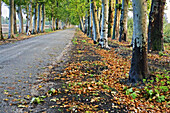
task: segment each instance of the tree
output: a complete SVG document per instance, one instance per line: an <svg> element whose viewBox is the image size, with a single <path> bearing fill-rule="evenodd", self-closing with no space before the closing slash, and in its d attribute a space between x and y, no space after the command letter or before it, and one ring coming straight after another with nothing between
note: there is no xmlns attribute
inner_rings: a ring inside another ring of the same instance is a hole
<svg viewBox="0 0 170 113"><path fill-rule="evenodd" d="M14 34L17 34L17 29L16 16L16 3L14 1L14 12L13 10L14 14L14 18L13 16L14 20Z"/></svg>
<svg viewBox="0 0 170 113"><path fill-rule="evenodd" d="M122 8L121 0L116 0L115 10L114 23L113 30L113 34L112 39L115 39L119 37L119 28L120 20L121 6Z"/></svg>
<svg viewBox="0 0 170 113"><path fill-rule="evenodd" d="M127 24L128 10L128 4L129 0L122 0L122 8L121 13L120 26L120 31L119 42L123 41L121 40L126 41L127 39Z"/></svg>
<svg viewBox="0 0 170 113"><path fill-rule="evenodd" d="M148 52L149 50L154 51L159 51L164 50L163 43L163 23L164 9L166 1L167 0L152 0L151 10L149 16L149 21L148 36Z"/></svg>
<svg viewBox="0 0 170 113"><path fill-rule="evenodd" d="M0 40L4 40L2 32L2 26L1 21L0 22ZM1 0L0 1L0 20L1 20Z"/></svg>
<svg viewBox="0 0 170 113"><path fill-rule="evenodd" d="M89 37L93 38L92 37L92 30L93 26L92 13L92 4L90 0L90 8L89 12L90 10L89 17L90 15L89 25L90 29L89 27Z"/></svg>
<svg viewBox="0 0 170 113"><path fill-rule="evenodd" d="M45 4L43 2L42 7L42 18L41 31L42 33L45 32Z"/></svg>
<svg viewBox="0 0 170 113"><path fill-rule="evenodd" d="M92 10L93 24L94 32L93 30L94 36L93 38L94 42L95 43L99 42L100 35L99 30L99 21L97 17L97 11L96 0L91 0L92 8L91 6Z"/></svg>
<svg viewBox="0 0 170 113"><path fill-rule="evenodd" d="M133 5L134 21L136 25L135 25L133 29L134 29L134 33L133 49L132 55L131 68L129 74L129 80L132 82L142 81L143 79L148 77L149 76L148 63L147 59L146 44L147 32L147 1L145 0L133 0Z"/></svg>
<svg viewBox="0 0 170 113"><path fill-rule="evenodd" d="M32 0L30 0L29 9L28 22L28 28L27 35L29 35L29 32L32 31Z"/></svg>
<svg viewBox="0 0 170 113"><path fill-rule="evenodd" d="M41 20L41 13L40 15L41 11L41 3L39 3L38 8L38 14L37 25L38 23L37 28L37 32L40 33Z"/></svg>
<svg viewBox="0 0 170 113"><path fill-rule="evenodd" d="M114 0L109 0L109 17L108 30L108 37L112 37L113 33L113 24L114 20L113 22L114 16Z"/></svg>
<svg viewBox="0 0 170 113"><path fill-rule="evenodd" d="M109 48L108 43L108 37L107 39L108 33L108 0L102 0L102 21L101 32L100 41L99 42L103 49L103 46L105 48Z"/></svg>
<svg viewBox="0 0 170 113"><path fill-rule="evenodd" d="M18 6L17 14L18 12L19 24L19 33L23 33L24 32L23 27L23 22L22 9L20 3ZM22 0L20 0L20 1L21 1Z"/></svg>
<svg viewBox="0 0 170 113"><path fill-rule="evenodd" d="M9 29L8 38L14 38L14 17L13 19L14 15L13 17L14 13L13 10L14 12L14 0L10 0L9 3Z"/></svg>
<svg viewBox="0 0 170 113"><path fill-rule="evenodd" d="M34 11L33 15L34 13L33 20L33 27L32 34L36 34L37 32L37 20L38 12L37 14L38 10L38 3L36 3L38 2L34 3L34 9L33 13Z"/></svg>

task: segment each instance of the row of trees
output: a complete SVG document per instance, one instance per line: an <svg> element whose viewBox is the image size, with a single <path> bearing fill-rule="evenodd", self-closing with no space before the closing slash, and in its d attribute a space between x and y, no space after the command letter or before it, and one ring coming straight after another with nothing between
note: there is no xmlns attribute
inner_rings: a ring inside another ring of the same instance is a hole
<svg viewBox="0 0 170 113"><path fill-rule="evenodd" d="M166 1L167 0L152 0L152 4L151 5L150 1L142 0L132 0L132 4L129 0L88 0L84 1L90 3L90 8L88 9L84 15L85 20L84 20L80 18L80 26L81 30L85 33L87 33L88 36L93 38L94 42L94 43L98 43L103 48L109 48L108 43L108 39L109 35L113 39L117 39L121 42L122 41L126 41L127 39L127 24L128 10L131 5L133 8L133 33L132 40L133 52L132 57L131 68L129 74L129 79L131 82L135 82L140 81L144 78L148 78L149 74L147 56L147 46L146 39L148 39L148 51L159 51L164 50L163 45L163 21L164 9ZM149 18L149 26L146 25L148 25L147 20L148 13L148 9L150 9ZM152 6L150 8L149 4Z"/></svg>
<svg viewBox="0 0 170 113"><path fill-rule="evenodd" d="M9 31L8 38L13 38L15 33L17 33L17 27L16 14L18 15L19 23L19 33L24 33L23 18L23 13L26 14L26 31L27 35L30 31L33 35L34 34L46 31L45 30L45 20L48 20L51 26L52 31L53 30L55 30L59 29L59 24L61 29L65 24L66 23L68 24L69 21L65 19L65 17L63 18L62 14L66 14L62 11L66 7L61 7L66 3L61 0L1 0L6 3L9 7ZM2 40L3 39L2 30L2 26L1 29L1 35L0 39ZM62 24L60 26L59 22L60 21L62 21ZM0 4L1 6L1 2L0 0ZM1 27L1 23L0 25Z"/></svg>

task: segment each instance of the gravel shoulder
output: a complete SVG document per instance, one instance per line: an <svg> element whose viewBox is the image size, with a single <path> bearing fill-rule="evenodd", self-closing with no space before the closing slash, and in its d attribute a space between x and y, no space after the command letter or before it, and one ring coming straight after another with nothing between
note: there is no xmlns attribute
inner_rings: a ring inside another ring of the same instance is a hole
<svg viewBox="0 0 170 113"><path fill-rule="evenodd" d="M16 108L16 106L12 106L23 102L27 103L27 99L22 100L24 99L22 98L28 98L32 95L31 92L31 88L32 89L35 82L38 78L39 72L42 72L45 68L46 66L55 62L61 58L64 53L63 51L66 51L66 48L69 48L68 44L69 45L73 37L75 32L75 28L70 28L72 29L67 29L62 31L58 31L50 34L39 36L34 37L26 40L15 42L17 43L2 45L0 47L0 99L0 113L8 113L19 112Z"/></svg>

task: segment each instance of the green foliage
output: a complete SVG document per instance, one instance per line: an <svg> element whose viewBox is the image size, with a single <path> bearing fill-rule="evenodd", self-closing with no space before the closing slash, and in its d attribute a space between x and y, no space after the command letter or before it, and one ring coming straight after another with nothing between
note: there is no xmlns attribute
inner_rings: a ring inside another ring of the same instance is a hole
<svg viewBox="0 0 170 113"><path fill-rule="evenodd" d="M164 42L166 43L170 43L170 23L165 23L164 27L163 31L164 29L163 33L164 31Z"/></svg>
<svg viewBox="0 0 170 113"><path fill-rule="evenodd" d="M38 97L33 97L30 103L32 104L33 103L38 103L39 104L44 101L43 99L47 97L45 96L40 96Z"/></svg>
<svg viewBox="0 0 170 113"><path fill-rule="evenodd" d="M51 95L55 93L57 91L53 88L51 88L48 92L49 95Z"/></svg>
<svg viewBox="0 0 170 113"><path fill-rule="evenodd" d="M133 18L128 18L127 25L127 29L128 33L126 34L128 34L128 38L131 39L133 34Z"/></svg>
<svg viewBox="0 0 170 113"><path fill-rule="evenodd" d="M122 9L122 4L116 4L116 8L118 9Z"/></svg>
<svg viewBox="0 0 170 113"><path fill-rule="evenodd" d="M78 38L74 38L73 40L72 38L72 41L74 45L78 44L77 39Z"/></svg>

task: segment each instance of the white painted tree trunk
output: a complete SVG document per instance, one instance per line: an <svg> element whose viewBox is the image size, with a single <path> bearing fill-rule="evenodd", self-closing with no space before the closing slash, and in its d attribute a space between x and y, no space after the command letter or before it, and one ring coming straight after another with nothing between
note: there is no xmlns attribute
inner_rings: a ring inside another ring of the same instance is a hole
<svg viewBox="0 0 170 113"><path fill-rule="evenodd" d="M28 19L29 15L29 7L30 6L26 5L26 34L28 30L28 25L29 17Z"/></svg>
<svg viewBox="0 0 170 113"><path fill-rule="evenodd" d="M101 34L99 43L102 47L103 48L109 48L108 43L108 37L107 39L108 33L108 0L102 0L102 21L101 30Z"/></svg>
<svg viewBox="0 0 170 113"><path fill-rule="evenodd" d="M14 15L13 17L14 11L13 13L14 9L14 0L10 0L9 3L10 4L9 9L9 29L8 38L14 38L14 23L13 25L14 21L14 17L13 19Z"/></svg>
<svg viewBox="0 0 170 113"><path fill-rule="evenodd" d="M96 0L91 0L92 4L92 9L93 23L93 33L94 33L93 37L94 43L100 42L99 41L100 37L99 28L99 23L97 15L97 11Z"/></svg>
<svg viewBox="0 0 170 113"><path fill-rule="evenodd" d="M29 32L32 31L32 0L30 0L29 9L28 24L28 28L27 35L29 35Z"/></svg>
<svg viewBox="0 0 170 113"><path fill-rule="evenodd" d="M41 20L41 13L40 15L41 11L41 4L39 4L38 7L38 14L37 25L38 23L37 28L37 32L39 33L40 32Z"/></svg>
<svg viewBox="0 0 170 113"><path fill-rule="evenodd" d="M45 6L43 2L42 7L42 19L41 23L42 21L41 27L41 31L42 33L45 32Z"/></svg>
<svg viewBox="0 0 170 113"><path fill-rule="evenodd" d="M129 80L132 82L142 81L143 79L148 77L149 73L148 68L147 54L146 50L146 46L147 30L147 1L145 0L133 0L133 5L134 21L135 25L133 29L134 29L134 35L133 33L134 38L133 45L133 51L131 64L131 68L129 74Z"/></svg>
<svg viewBox="0 0 170 113"><path fill-rule="evenodd" d="M36 2L34 6L36 7L34 7L34 11L33 24L33 28L32 33L35 34L37 33L37 20L38 12L37 14L38 8L38 4Z"/></svg>
<svg viewBox="0 0 170 113"><path fill-rule="evenodd" d="M24 32L23 29L23 19L21 6L19 4L17 12L18 13L19 25L19 33L23 33Z"/></svg>

